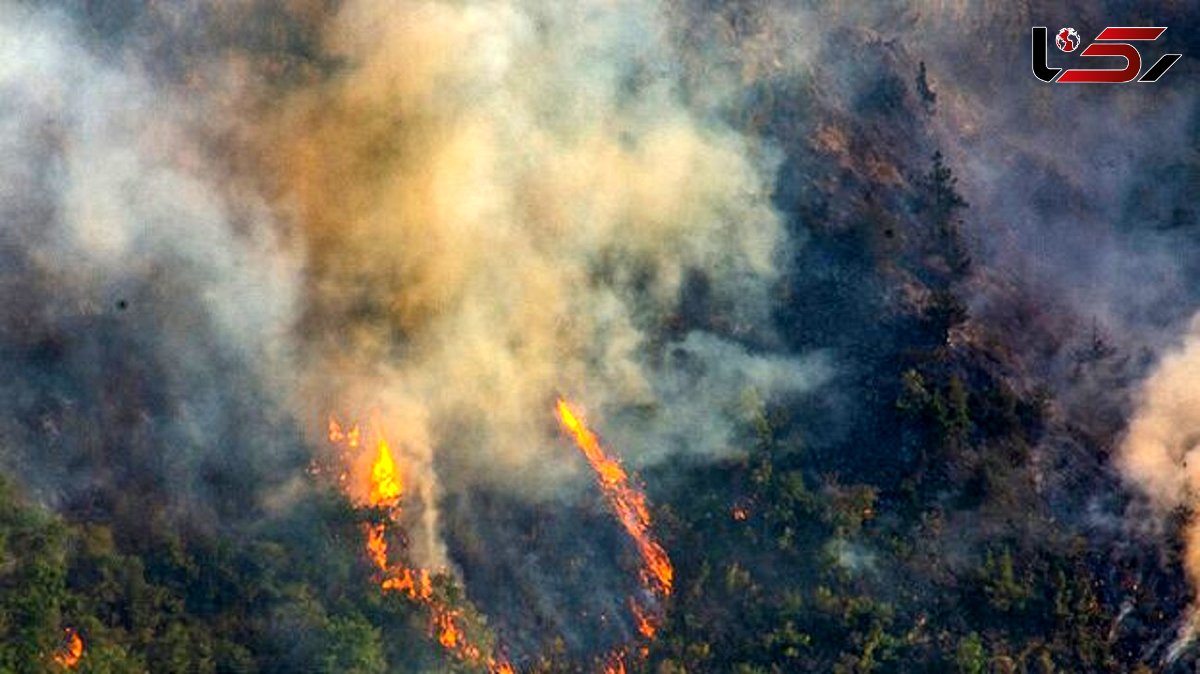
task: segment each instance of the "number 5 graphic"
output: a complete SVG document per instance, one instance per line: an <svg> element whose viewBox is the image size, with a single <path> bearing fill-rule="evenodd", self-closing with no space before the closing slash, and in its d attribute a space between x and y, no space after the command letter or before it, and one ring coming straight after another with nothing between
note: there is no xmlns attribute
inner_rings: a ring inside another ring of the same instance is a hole
<svg viewBox="0 0 1200 674"><path fill-rule="evenodd" d="M1095 38L1096 42L1089 45L1080 53L1080 57L1120 57L1125 59L1126 67L1118 69L1080 68L1068 69L1055 79L1061 69L1048 67L1046 63L1046 46L1047 32L1045 27L1033 27L1033 70L1035 75L1044 82L1071 83L1127 83L1135 80L1141 69L1141 57L1139 51L1126 41L1156 41L1165 31L1167 27L1107 27ZM1140 78L1138 82L1155 82L1182 56L1180 54L1165 54Z"/></svg>

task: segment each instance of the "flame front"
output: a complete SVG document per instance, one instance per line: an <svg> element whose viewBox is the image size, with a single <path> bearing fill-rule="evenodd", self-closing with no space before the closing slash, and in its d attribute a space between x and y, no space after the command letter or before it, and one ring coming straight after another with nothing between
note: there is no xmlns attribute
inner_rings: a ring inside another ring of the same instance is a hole
<svg viewBox="0 0 1200 674"><path fill-rule="evenodd" d="M572 436L576 444L596 473L599 485L624 528L636 544L644 564L643 576L653 593L661 597L669 596L672 592L674 571L666 552L653 538L650 532L651 519L645 496L631 484L625 471L617 460L609 457L603 449L594 433L587 428L565 400L559 399L557 403L557 414L562 425Z"/></svg>
<svg viewBox="0 0 1200 674"><path fill-rule="evenodd" d="M367 495L367 504L372 507L388 509L386 521L367 525L365 546L367 555L379 573L379 584L383 592L396 592L425 607L430 612L430 628L433 635L443 647L465 662L485 666L491 674L516 674L511 665L502 658L484 657L480 648L469 641L463 628L461 612L447 604L434 593L433 574L427 569L409 567L402 562L389 560L388 532L390 527L399 526L404 486L402 475L391 448L382 432L376 428L376 454L371 467ZM329 425L329 438L331 442L356 449L361 438L357 425L345 432L337 421L331 418Z"/></svg>
<svg viewBox="0 0 1200 674"><path fill-rule="evenodd" d="M644 590L658 602L660 611L651 611L634 598L629 601L638 631L647 640L653 639L661 622L661 602L673 592L674 570L667 554L650 532L651 519L645 496L630 481L626 472L619 462L605 452L598 439L566 401L560 398L556 406L557 416L563 428L569 433L597 476L597 482L621 524L635 543L643 563L641 574ZM605 668L606 674L622 674L625 670L623 649L612 654Z"/></svg>
<svg viewBox="0 0 1200 674"><path fill-rule="evenodd" d="M369 506L388 510L384 521L367 524L365 546L368 558L379 573L379 584L383 592L397 592L429 610L431 633L440 645L464 662L485 667L492 674L515 674L515 668L503 658L484 656L481 649L471 642L464 630L462 613L445 603L434 590L433 575L429 570L407 566L401 561L393 561L389 553L388 532L399 525L404 492L403 476L390 447L380 430L376 429L375 454L370 470L366 501ZM667 554L651 533L651 516L645 496L632 482L619 461L607 454L596 436L566 401L559 398L556 407L557 417L563 428L568 432L596 475L598 485L622 526L635 544L642 562L641 573L643 596L630 599L630 608L639 634L648 641L654 638L662 621L662 604L673 591L674 570ZM347 431L331 417L328 435L330 442L343 447L343 457L349 456L346 448L357 449L361 438L357 425ZM610 653L603 664L604 674L624 674L629 650L619 647ZM648 649L644 646L638 650L644 657Z"/></svg>
<svg viewBox="0 0 1200 674"><path fill-rule="evenodd" d="M76 631L72 628L66 628L64 631L65 640L63 645L54 656L54 661L61 666L68 669L72 669L76 667L82 658L84 651L84 644L82 639Z"/></svg>

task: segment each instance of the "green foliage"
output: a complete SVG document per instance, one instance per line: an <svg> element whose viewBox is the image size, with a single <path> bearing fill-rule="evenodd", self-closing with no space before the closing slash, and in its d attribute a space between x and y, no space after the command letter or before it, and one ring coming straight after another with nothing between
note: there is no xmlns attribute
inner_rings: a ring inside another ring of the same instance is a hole
<svg viewBox="0 0 1200 674"><path fill-rule="evenodd" d="M983 674L987 665L987 655L979 635L974 631L959 639L954 656L954 663L957 670L961 674Z"/></svg>
<svg viewBox="0 0 1200 674"><path fill-rule="evenodd" d="M965 383L957 374L951 374L943 386L934 386L916 369L908 369L901 376L900 394L896 403L897 410L918 424L926 434L928 442L943 449L964 447L974 426L970 406L970 398Z"/></svg>
<svg viewBox="0 0 1200 674"><path fill-rule="evenodd" d="M151 524L120 541L109 526L91 523L67 525L20 501L6 482L0 480L0 672L60 672L53 660L66 626L76 628L86 644L78 669L81 674L288 672L293 671L370 674L384 673L397 665L431 667L439 662L456 669L426 637L424 611L398 598L383 600L360 553L361 529L358 517L340 496L317 489L295 511L295 521L282 520L248 538L181 531ZM440 577L436 590L451 602L461 601L449 577ZM463 604L466 625L478 632L479 618Z"/></svg>
<svg viewBox="0 0 1200 674"><path fill-rule="evenodd" d="M77 669L80 674L142 674L149 670L144 659L129 652L125 647L115 643L89 641L86 652L86 657L81 660ZM224 671L234 672L239 670L229 669Z"/></svg>
<svg viewBox="0 0 1200 674"><path fill-rule="evenodd" d="M832 525L836 536L855 536L860 532L864 524L874 516L877 491L868 485L856 485L849 487L830 486L827 491L827 504L825 516Z"/></svg>
<svg viewBox="0 0 1200 674"><path fill-rule="evenodd" d="M914 445L927 455L892 481L867 482L861 473L812 470L808 451L782 414L749 389L742 396L745 450L737 459L680 476L690 487L666 503L656 499L655 523L677 565L677 590L667 605L666 620L646 659L630 672L869 672L924 671L1103 672L1134 671L1133 656L1122 657L1110 637L1115 617L1086 558L1053 541L1028 540L986 516L1001 498L1008 516L1032 502L1020 489L1029 462L1009 459L1028 452L1043 416L1044 398L1015 390L1004 379L954 356L954 349L939 343L897 365L882 403L897 431L862 450L880 456ZM174 529L151 517L145 527L123 530L103 524L63 522L21 502L0 483L0 671L46 672L65 625L78 628L89 646L79 672L303 672L474 671L450 659L428 640L426 613L398 596L381 596L361 553L362 521L379 513L358 512L338 494L312 486L291 512L248 531L218 532ZM560 638L520 669L532 673L593 672L600 661L582 657ZM487 627L448 575L435 581L437 595L460 607L473 641L492 647ZM962 513L1004 535L973 539L953 522ZM933 298L948 307L946 325L967 318L950 290ZM980 479L966 484L945 477L953 471ZM969 503L956 491L977 493Z"/></svg>
<svg viewBox="0 0 1200 674"><path fill-rule="evenodd" d="M897 408L902 412L911 416L920 416L932 402L933 398L921 373L915 369L910 368L904 371L902 377L901 394L897 401Z"/></svg>
<svg viewBox="0 0 1200 674"><path fill-rule="evenodd" d="M997 611L1006 612L1023 609L1030 595L1027 584L1017 578L1011 554L1006 546L998 556L989 551L983 566L983 588L991 607Z"/></svg>
<svg viewBox="0 0 1200 674"><path fill-rule="evenodd" d="M631 672L839 672L942 671L977 672L1132 671L1134 663L1117 660L1109 634L1115 618L1096 591L1097 581L1082 556L1012 545L961 549L976 570L942 581L919 553L946 525L937 510L897 511L896 492L881 486L807 474L796 436L784 434L759 400L746 399L750 447L742 459L714 470L714 489L695 490L660 513L659 526L668 523L680 585L647 661ZM399 597L381 597L361 556L361 516L338 495L316 490L293 513L244 539L152 525L130 540L103 524L66 524L18 501L10 488L0 487L0 671L51 672L50 658L68 624L88 640L81 673L186 672L352 672L370 674L407 669L466 672L472 668L447 659L428 639L425 614ZM1000 382L928 361L899 372L898 416L940 438L947 457L963 458L1026 436L1038 405ZM595 671L560 641L522 671L551 673ZM474 640L490 648L485 622L465 603L451 578L440 575L435 584L438 595L459 604ZM926 508L945 485L909 481L917 505ZM975 461L977 469L996 473L1024 470L1019 463ZM750 514L740 521L729 514L731 504L742 503ZM965 599L957 605L944 599L957 593Z"/></svg>
<svg viewBox="0 0 1200 674"><path fill-rule="evenodd" d="M348 674L378 674L386 671L387 665L381 645L381 635L378 629L373 626L361 615L351 615L331 619L326 627L327 646L320 658L320 671L332 674L344 672Z"/></svg>
<svg viewBox="0 0 1200 674"><path fill-rule="evenodd" d="M67 599L63 561L65 554L65 531L59 523L36 510L19 507L11 486L0 478L0 671L37 672L47 670L47 655L57 649L62 633L60 625L62 608Z"/></svg>

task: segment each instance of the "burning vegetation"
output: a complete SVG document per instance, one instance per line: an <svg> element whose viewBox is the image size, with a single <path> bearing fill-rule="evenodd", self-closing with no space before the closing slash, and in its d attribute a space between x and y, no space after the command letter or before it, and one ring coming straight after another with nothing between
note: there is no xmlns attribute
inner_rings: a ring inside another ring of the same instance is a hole
<svg viewBox="0 0 1200 674"><path fill-rule="evenodd" d="M666 552L652 536L650 512L644 495L630 481L619 461L609 456L604 450L595 434L588 428L566 400L560 398L557 402L555 412L562 427L570 436L596 475L597 483L626 532L636 544L643 565L640 571L645 597L634 597L629 600L639 633L646 639L653 639L660 623L662 604L673 590L674 569ZM654 603L651 607L642 606L646 598Z"/></svg>
<svg viewBox="0 0 1200 674"><path fill-rule="evenodd" d="M64 631L64 638L63 643L59 650L54 654L54 661L63 668L70 669L77 667L84 654L85 649L83 640L76 630L72 628L66 628Z"/></svg>
<svg viewBox="0 0 1200 674"><path fill-rule="evenodd" d="M367 496L365 506L380 514L381 520L365 524L365 552L377 571L379 588L385 593L396 593L428 610L430 633L444 649L466 663L483 666L492 674L510 674L515 670L502 656L487 653L469 637L461 610L451 605L434 586L435 575L448 573L445 569L435 571L411 566L406 560L407 550L389 550L389 536L404 540L401 522L404 493L404 479L386 438L377 426L360 448L361 433L357 424L344 433L338 421L331 417L329 423L329 441L342 446L344 457L350 456L354 450L369 447L373 438L374 446L366 488ZM347 465L341 475L350 471Z"/></svg>
<svg viewBox="0 0 1200 674"><path fill-rule="evenodd" d="M352 472L355 453L375 443L366 486L365 507L378 514L379 519L365 524L365 553L377 571L379 588L385 593L395 593L425 608L429 614L430 633L442 647L464 662L484 667L492 674L513 674L517 669L500 654L487 652L468 637L461 611L453 606L434 589L434 577L449 574L447 569L435 570L413 567L406 562L407 550L390 548L389 539L404 540L402 505L405 493L404 479L392 449L378 426L365 437L356 424L347 430L332 416L328 425L328 440L337 448L343 467L337 473L340 483L348 487L344 478ZM596 481L606 500L639 553L641 592L627 600L637 632L647 643L653 640L660 626L665 603L673 589L674 569L666 552L653 536L649 506L644 495L632 482L620 462L604 450L595 434L566 400L558 399L553 412L595 474ZM602 659L605 674L624 674L630 650L619 646ZM636 650L644 656L648 649L644 646Z"/></svg>
<svg viewBox="0 0 1200 674"><path fill-rule="evenodd" d="M1200 508L1191 460L1199 433L1200 257L1195 62L1185 42L1200 20L1198 3L1161 3L1162 48L1186 54L1167 81L1115 91L1043 86L1027 74L1028 27L1097 16L1088 3L918 2L403 0L185 2L0 3L0 294L0 672L655 674L747 672L1193 672L1199 663ZM1138 26L1145 13L1106 2L1105 23Z"/></svg>

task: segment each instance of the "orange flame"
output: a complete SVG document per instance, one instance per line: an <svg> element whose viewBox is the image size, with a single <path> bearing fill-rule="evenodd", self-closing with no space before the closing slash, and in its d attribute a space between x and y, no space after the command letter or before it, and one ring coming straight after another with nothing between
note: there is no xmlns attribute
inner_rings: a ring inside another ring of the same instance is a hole
<svg viewBox="0 0 1200 674"><path fill-rule="evenodd" d="M470 642L462 626L460 612L444 603L434 592L433 575L428 569L414 568L390 560L387 533L390 525L398 525L404 488L402 476L388 443L381 431L376 430L376 455L371 467L367 500L369 506L389 509L387 522L367 525L365 546L368 557L380 573L380 589L385 592L396 592L425 607L430 612L430 631L441 645L460 659L475 665L485 665L490 674L516 674L511 665L502 658L483 656L480 648ZM361 440L357 425L345 432L337 421L331 418L329 425L329 440L355 449Z"/></svg>
<svg viewBox="0 0 1200 674"><path fill-rule="evenodd" d="M376 524L368 526L366 547L370 558L380 570L386 570L388 565L387 558L387 543L385 537L385 526L381 524Z"/></svg>
<svg viewBox="0 0 1200 674"><path fill-rule="evenodd" d="M410 567L390 559L387 535L390 526L398 525L404 490L402 476L389 445L381 432L377 431L376 454L371 467L367 500L369 506L389 509L387 521L367 525L365 546L368 557L379 572L381 591L399 593L429 610L431 633L443 647L465 662L485 667L490 674L516 674L516 669L502 657L484 657L479 647L470 642L463 628L461 612L449 606L435 594L430 570ZM661 603L673 590L674 570L666 552L651 534L651 518L645 496L632 483L619 461L608 456L597 438L565 400L559 398L556 408L557 416L596 474L598 484L623 527L635 543L642 561L641 580L646 593ZM661 613L647 608L636 599L630 599L630 605L639 634L647 640L653 639L661 622ZM345 430L336 420L330 418L328 438L333 443L357 449L360 439L358 426ZM628 650L619 648L609 654L603 665L604 674L625 674ZM645 657L649 649L644 647L638 650Z"/></svg>
<svg viewBox="0 0 1200 674"><path fill-rule="evenodd" d="M84 644L82 639L74 629L69 627L64 630L65 642L58 652L54 656L54 661L61 666L68 669L72 669L76 667L83 656L84 650Z"/></svg>
<svg viewBox="0 0 1200 674"><path fill-rule="evenodd" d="M573 437L576 444L596 472L599 484L622 525L636 544L645 566L643 573L644 579L655 586L648 588L664 598L672 593L674 570L665 551L652 537L649 530L651 522L649 511L644 495L630 484L627 474L616 459L610 458L603 449L594 433L589 430L565 400L559 398L556 409L558 417L562 425Z"/></svg>
<svg viewBox="0 0 1200 674"><path fill-rule="evenodd" d="M381 434L378 443L378 455L372 467L369 501L372 506L386 506L390 507L396 505L402 494L402 483L388 444Z"/></svg>
<svg viewBox="0 0 1200 674"><path fill-rule="evenodd" d="M610 654L604 666L604 674L626 674L625 658L625 654L624 650L618 650Z"/></svg>
<svg viewBox="0 0 1200 674"><path fill-rule="evenodd" d="M636 544L643 563L641 574L644 589L661 601L670 595L673 588L674 570L667 554L650 532L651 518L645 497L630 481L619 461L607 455L595 434L589 429L566 401L560 398L556 405L557 416L564 429L568 432L595 472L599 486L626 531ZM635 599L630 599L630 606L638 632L647 640L653 639L661 622L661 614L650 611ZM619 649L610 654L604 667L605 674L625 674L625 649Z"/></svg>
<svg viewBox="0 0 1200 674"><path fill-rule="evenodd" d="M636 601L630 600L630 607L635 619L636 626L640 634L649 639L653 639L657 631L658 625L657 618L651 614Z"/></svg>

